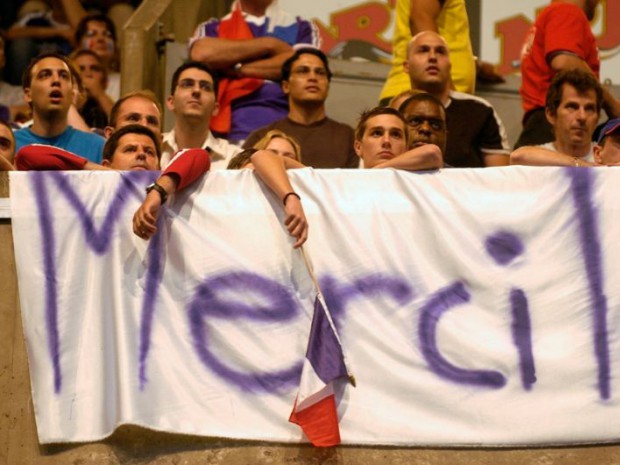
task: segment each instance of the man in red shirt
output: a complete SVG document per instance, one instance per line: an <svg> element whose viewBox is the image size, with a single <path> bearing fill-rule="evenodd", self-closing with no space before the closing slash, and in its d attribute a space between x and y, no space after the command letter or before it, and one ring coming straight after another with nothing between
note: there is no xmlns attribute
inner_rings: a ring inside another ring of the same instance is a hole
<svg viewBox="0 0 620 465"><path fill-rule="evenodd" d="M553 141L554 137L551 127L545 116L545 98L551 81L557 72L576 68L585 70L599 77L600 62L597 44L589 23L593 19L599 0L553 0L538 16L524 43L521 60L522 85L520 90L524 112L523 122L524 127L515 147L526 145L537 145ZM620 102L611 95L608 90L604 92L604 108L610 117L620 116Z"/></svg>

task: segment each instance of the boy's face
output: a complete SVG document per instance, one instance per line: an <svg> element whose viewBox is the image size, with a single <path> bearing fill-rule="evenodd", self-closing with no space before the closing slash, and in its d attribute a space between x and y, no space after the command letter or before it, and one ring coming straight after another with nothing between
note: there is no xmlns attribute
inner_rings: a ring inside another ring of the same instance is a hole
<svg viewBox="0 0 620 465"><path fill-rule="evenodd" d="M355 141L354 146L357 155L363 159L365 168L371 168L384 161L392 159L406 151L406 140L405 133L406 129L401 119L396 116L387 114L382 114L371 117L366 121L364 133L361 140Z"/></svg>

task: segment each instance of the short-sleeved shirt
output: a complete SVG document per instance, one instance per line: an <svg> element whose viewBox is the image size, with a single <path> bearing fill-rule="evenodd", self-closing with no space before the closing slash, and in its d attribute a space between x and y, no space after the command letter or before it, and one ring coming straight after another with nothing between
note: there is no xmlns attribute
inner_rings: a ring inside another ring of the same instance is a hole
<svg viewBox="0 0 620 465"><path fill-rule="evenodd" d="M357 168L359 164L359 159L354 150L354 133L352 128L345 124L326 118L309 125L304 125L291 120L287 117L251 133L243 147L250 148L270 130L277 129L293 137L301 144L301 161L304 165L316 168Z"/></svg>
<svg viewBox="0 0 620 465"><path fill-rule="evenodd" d="M30 128L25 128L15 131L16 149L16 153L21 147L32 144L41 144L55 146L81 156L93 162L98 163L102 163L103 148L105 144L105 139L99 135L78 130L69 125L64 132L57 136L49 138L39 136L33 133Z"/></svg>
<svg viewBox="0 0 620 465"><path fill-rule="evenodd" d="M488 154L504 154L509 155L510 150L505 129L501 120L490 103L483 99L472 95L453 91L450 95L450 100L446 107L447 141L446 152L444 158L446 163L454 167L485 167L484 156Z"/></svg>
<svg viewBox="0 0 620 465"><path fill-rule="evenodd" d="M254 130L288 115L288 101L281 88L280 84L266 79L262 86L252 93L232 102L232 110L231 129L227 138L232 141L242 141ZM310 44L317 47L321 44L317 28L311 22L278 10L276 25L270 25L271 18L267 15L258 17L244 13L244 18L255 38L270 36L282 40L290 45L301 44ZM190 49L196 40L206 37L218 38L221 19L213 18L198 26L193 37L190 41ZM223 20L229 19L232 14L228 14Z"/></svg>
<svg viewBox="0 0 620 465"><path fill-rule="evenodd" d="M528 35L524 44L521 59L522 85L520 90L524 112L545 106L545 98L552 79L556 73L549 64L554 55L558 53L570 53L584 60L598 78L600 61L598 48L588 20L584 11L576 5L567 3L553 3L545 8L538 16Z"/></svg>

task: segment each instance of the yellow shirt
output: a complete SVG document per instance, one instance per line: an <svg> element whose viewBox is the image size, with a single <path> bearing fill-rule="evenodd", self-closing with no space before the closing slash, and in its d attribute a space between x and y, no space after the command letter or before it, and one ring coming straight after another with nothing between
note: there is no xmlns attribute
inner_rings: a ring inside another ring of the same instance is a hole
<svg viewBox="0 0 620 465"><path fill-rule="evenodd" d="M446 0L437 19L439 34L444 37L450 49L451 73L452 79L457 91L469 93L473 93L475 89L475 75L476 71L474 57L470 40L468 19L464 0ZM403 63L406 57L407 44L412 37L409 23L410 13L410 0L397 0L395 8L396 21L393 42L393 56L392 67L379 99L391 98L406 90L410 89L410 80L403 68Z"/></svg>

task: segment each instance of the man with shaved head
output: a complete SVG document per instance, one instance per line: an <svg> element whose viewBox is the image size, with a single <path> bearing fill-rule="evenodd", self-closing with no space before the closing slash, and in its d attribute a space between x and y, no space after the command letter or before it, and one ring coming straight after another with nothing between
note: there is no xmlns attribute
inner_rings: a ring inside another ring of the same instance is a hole
<svg viewBox="0 0 620 465"><path fill-rule="evenodd" d="M424 31L414 36L408 44L407 60L404 65L409 75L412 89L422 90L436 97L445 106L447 129L447 144L444 158L446 163L454 167L470 167L503 166L509 163L509 148L505 130L499 117L489 102L478 97L451 90L450 81L451 64L448 45L442 36L432 31Z"/></svg>

